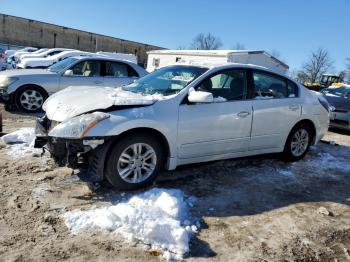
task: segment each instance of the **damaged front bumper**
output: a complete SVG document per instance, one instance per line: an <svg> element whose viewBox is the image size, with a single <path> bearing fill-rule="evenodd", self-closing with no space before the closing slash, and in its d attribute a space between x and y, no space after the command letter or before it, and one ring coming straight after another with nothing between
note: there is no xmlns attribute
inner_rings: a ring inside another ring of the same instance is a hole
<svg viewBox="0 0 350 262"><path fill-rule="evenodd" d="M8 93L7 92L5 89L1 89L0 87L0 102L9 103L11 100L11 95Z"/></svg>
<svg viewBox="0 0 350 262"><path fill-rule="evenodd" d="M35 131L36 137L34 145L35 148L41 148L45 151L49 152L51 156L59 166L66 166L76 168L80 167L87 163L88 167L88 174L92 177L94 181L99 181L103 179L104 160L103 160L107 152L106 147L99 146L110 140L107 138L92 137L77 139L70 139L53 137L48 135L51 129L60 123L51 121L45 116L42 118L38 118L36 124Z"/></svg>

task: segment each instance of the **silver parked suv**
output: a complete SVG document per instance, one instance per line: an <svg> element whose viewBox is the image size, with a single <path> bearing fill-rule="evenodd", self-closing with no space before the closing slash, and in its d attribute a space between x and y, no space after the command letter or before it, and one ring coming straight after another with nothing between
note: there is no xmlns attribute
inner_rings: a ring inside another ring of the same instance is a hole
<svg viewBox="0 0 350 262"><path fill-rule="evenodd" d="M117 87L131 83L135 79L146 75L147 71L135 64L125 60L120 60L104 57L97 57L78 56L68 58L53 65L47 69L36 69L8 70L0 73L0 99L11 107L15 106L23 111L30 112L36 112L40 110L44 102L48 96L69 86L102 86Z"/></svg>

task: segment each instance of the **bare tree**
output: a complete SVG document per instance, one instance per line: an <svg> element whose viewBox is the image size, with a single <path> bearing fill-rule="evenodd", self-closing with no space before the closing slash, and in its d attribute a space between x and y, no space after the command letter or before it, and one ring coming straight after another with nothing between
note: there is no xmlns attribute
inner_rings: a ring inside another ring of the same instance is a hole
<svg viewBox="0 0 350 262"><path fill-rule="evenodd" d="M243 44L239 42L238 42L234 45L233 46L233 50L245 50L245 48L244 44Z"/></svg>
<svg viewBox="0 0 350 262"><path fill-rule="evenodd" d="M338 82L343 82L345 79L347 74L346 70L343 70L339 72L339 78Z"/></svg>
<svg viewBox="0 0 350 262"><path fill-rule="evenodd" d="M313 52L312 53L309 59L302 67L302 70L304 77L306 74L308 81L313 82L319 81L322 75L323 74L327 72L333 65L333 61L331 59L327 50L322 48L319 48L319 49Z"/></svg>
<svg viewBox="0 0 350 262"><path fill-rule="evenodd" d="M347 80L350 84L350 58L348 58L346 59L347 63L347 73L348 79Z"/></svg>
<svg viewBox="0 0 350 262"><path fill-rule="evenodd" d="M299 82L303 84L304 83L309 81L309 77L304 71L300 70L299 71L298 70L294 79Z"/></svg>
<svg viewBox="0 0 350 262"><path fill-rule="evenodd" d="M219 38L215 36L210 33L204 34L206 33L199 33L193 40L191 46L192 49L205 50L214 50L219 49L222 45L222 43Z"/></svg>

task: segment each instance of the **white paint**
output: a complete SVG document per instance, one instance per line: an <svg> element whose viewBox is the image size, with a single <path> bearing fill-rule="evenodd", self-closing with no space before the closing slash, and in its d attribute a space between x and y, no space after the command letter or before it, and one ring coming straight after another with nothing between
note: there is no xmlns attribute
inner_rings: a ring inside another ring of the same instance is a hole
<svg viewBox="0 0 350 262"><path fill-rule="evenodd" d="M80 50L70 50L68 51L64 51L52 56L45 57L39 58L29 58L21 59L21 62L16 66L18 67L23 68L48 67L57 62L69 57L78 56L82 56L93 55L93 53L78 51Z"/></svg>
<svg viewBox="0 0 350 262"><path fill-rule="evenodd" d="M154 103L158 100L164 99L166 98L159 94L149 95L144 95L127 91L124 91L119 88L84 86L77 87L69 87L49 97L44 104L43 108L46 112L49 119L61 122L72 117L79 115L88 111L99 110L105 109L115 105L115 106L136 105L150 105Z"/></svg>
<svg viewBox="0 0 350 262"><path fill-rule="evenodd" d="M125 60L131 62L135 64L137 64L137 56L136 56L133 54L118 53L106 52L100 51L95 54L97 54L102 56L109 57L120 60Z"/></svg>

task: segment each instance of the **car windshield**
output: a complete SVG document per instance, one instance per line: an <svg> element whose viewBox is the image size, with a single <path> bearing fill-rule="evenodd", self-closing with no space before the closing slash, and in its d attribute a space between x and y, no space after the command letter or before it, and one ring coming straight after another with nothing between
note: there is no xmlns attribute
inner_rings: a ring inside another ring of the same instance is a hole
<svg viewBox="0 0 350 262"><path fill-rule="evenodd" d="M78 59L70 57L63 60L54 64L48 68L49 71L58 73L69 67L77 61Z"/></svg>
<svg viewBox="0 0 350 262"><path fill-rule="evenodd" d="M328 88L323 90L323 93L335 95L340 96L345 96L350 90L350 86L340 86L342 87L338 87Z"/></svg>
<svg viewBox="0 0 350 262"><path fill-rule="evenodd" d="M161 94L165 96L171 95L175 94L179 92L188 85L188 84L208 70L208 68L204 68L192 66L168 66L160 69L144 77L143 77L131 84L123 87L123 90L125 90L137 93L148 94Z"/></svg>

